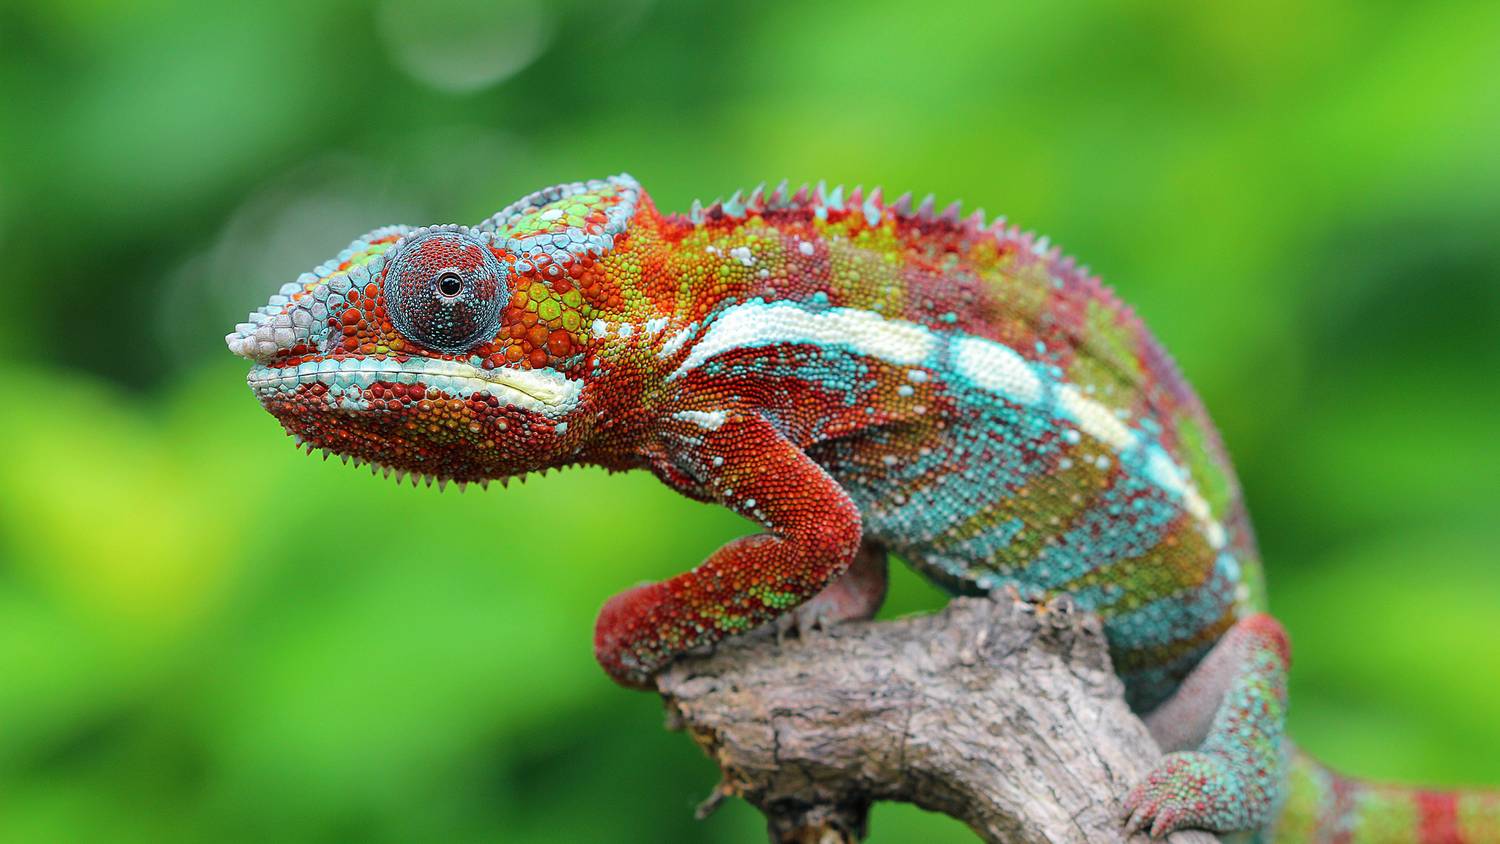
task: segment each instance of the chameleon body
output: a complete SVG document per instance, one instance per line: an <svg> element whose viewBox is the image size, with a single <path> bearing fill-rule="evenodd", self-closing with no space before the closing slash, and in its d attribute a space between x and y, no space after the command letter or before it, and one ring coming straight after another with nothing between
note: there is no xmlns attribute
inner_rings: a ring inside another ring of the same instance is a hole
<svg viewBox="0 0 1500 844"><path fill-rule="evenodd" d="M1040 239L1002 223L857 191L759 190L685 215L661 214L633 179L624 176L551 188L526 197L476 226L379 228L287 286L226 338L231 349L255 362L248 381L261 402L299 442L416 477L470 483L578 463L648 469L685 496L719 503L763 525L766 532L732 541L689 572L619 594L602 609L594 637L599 662L619 682L640 687L676 655L780 618L817 623L873 614L883 593L887 551L956 594L1009 590L1029 600L1064 594L1101 618L1129 700L1170 753L1125 800L1127 825L1160 834L1181 827L1250 831L1267 840L1477 840L1500 837L1500 803L1494 796L1402 790L1340 777L1295 750L1283 735L1289 650L1282 628L1265 612L1260 561L1235 473L1203 406L1140 320L1089 273Z"/></svg>

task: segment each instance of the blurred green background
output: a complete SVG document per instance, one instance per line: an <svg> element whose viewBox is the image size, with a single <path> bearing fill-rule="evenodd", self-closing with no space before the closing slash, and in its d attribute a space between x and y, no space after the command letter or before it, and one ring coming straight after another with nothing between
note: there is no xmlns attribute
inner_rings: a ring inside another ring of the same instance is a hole
<svg viewBox="0 0 1500 844"><path fill-rule="evenodd" d="M1493 3L1044 3L560 3L466 0L227 4L63 1L0 5L0 333L6 348L0 476L0 842L761 841L759 816L737 802L702 824L690 818L716 772L685 737L662 732L658 701L610 685L591 660L592 614L613 591L681 570L745 527L733 516L676 498L647 476L578 471L486 492L415 490L298 454L253 399L221 337L277 287L377 224L476 221L529 190L628 169L667 210L782 176L938 192L1046 232L1101 272L1151 323L1205 397L1239 463L1270 570L1273 604L1295 637L1292 727L1304 745L1353 772L1412 780L1500 784L1500 343L1500 48L1500 6ZM874 815L874 841L969 840L956 822L886 805ZM937 593L900 570L889 615L938 605Z"/></svg>

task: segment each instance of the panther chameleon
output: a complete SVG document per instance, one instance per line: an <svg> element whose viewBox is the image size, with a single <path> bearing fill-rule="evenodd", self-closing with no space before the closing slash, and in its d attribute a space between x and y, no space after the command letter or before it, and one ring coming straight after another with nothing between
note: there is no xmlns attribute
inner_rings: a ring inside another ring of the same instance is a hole
<svg viewBox="0 0 1500 844"><path fill-rule="evenodd" d="M484 482L572 464L648 469L680 494L726 506L766 529L728 543L685 574L625 591L605 604L594 632L597 659L619 683L643 688L674 656L778 619L817 624L872 615L884 596L887 551L955 594L1007 589L1031 600L1064 594L1100 617L1128 699L1168 753L1124 801L1126 826L1156 835L1191 826L1279 841L1500 841L1500 795L1375 785L1335 773L1294 748L1284 734L1289 641L1265 608L1262 569L1237 477L1204 407L1139 318L1093 275L1040 238L985 217L855 190L761 188L683 215L663 214L630 176L551 187L523 198L479 224L376 228L278 292L226 338L230 349L253 362L248 385L298 443L429 481Z"/></svg>

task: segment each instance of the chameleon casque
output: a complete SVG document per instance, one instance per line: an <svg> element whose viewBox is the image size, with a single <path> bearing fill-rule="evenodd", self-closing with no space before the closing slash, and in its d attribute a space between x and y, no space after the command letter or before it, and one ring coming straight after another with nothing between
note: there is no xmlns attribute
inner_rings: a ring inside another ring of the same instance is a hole
<svg viewBox="0 0 1500 844"><path fill-rule="evenodd" d="M686 574L626 591L604 605L594 634L597 659L617 682L640 687L675 656L792 613L802 623L871 616L884 596L887 550L955 594L1009 588L1030 599L1065 594L1103 620L1117 674L1168 754L1125 800L1126 825L1159 835L1181 827L1250 832L1265 841L1500 841L1500 795L1380 786L1338 775L1295 749L1283 735L1289 646L1280 625L1265 612L1261 564L1235 473L1203 406L1141 321L1092 275L1039 238L985 219L853 190L761 190L682 215L662 214L630 176L551 187L522 199L475 226L381 227L285 286L226 338L231 349L254 363L247 381L260 401L300 443L426 479L474 483L579 463L621 470L645 467L683 495L728 506L766 529L727 544Z"/></svg>

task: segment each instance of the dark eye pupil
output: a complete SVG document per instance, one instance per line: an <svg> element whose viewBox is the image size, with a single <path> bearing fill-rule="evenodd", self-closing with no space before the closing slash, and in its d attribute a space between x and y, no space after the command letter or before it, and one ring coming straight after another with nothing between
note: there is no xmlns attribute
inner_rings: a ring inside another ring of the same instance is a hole
<svg viewBox="0 0 1500 844"><path fill-rule="evenodd" d="M443 295L449 297L457 297L462 291L464 286L463 281L459 276L453 273L445 273L438 278L437 283L438 291Z"/></svg>

